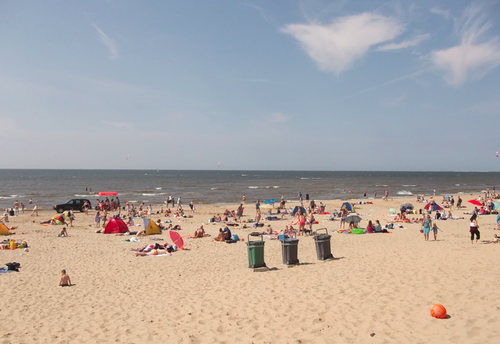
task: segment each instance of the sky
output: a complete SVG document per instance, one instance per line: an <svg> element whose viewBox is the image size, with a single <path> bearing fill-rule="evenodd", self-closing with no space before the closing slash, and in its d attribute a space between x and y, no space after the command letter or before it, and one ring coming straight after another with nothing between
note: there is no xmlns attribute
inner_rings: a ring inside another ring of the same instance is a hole
<svg viewBox="0 0 500 344"><path fill-rule="evenodd" d="M500 0L478 1L433 0L405 1L245 0L120 1L116 0L46 1L0 1L0 143L3 148L0 168L105 169L290 170L499 171L500 159L494 156L500 149L498 123L500 111Z"/></svg>

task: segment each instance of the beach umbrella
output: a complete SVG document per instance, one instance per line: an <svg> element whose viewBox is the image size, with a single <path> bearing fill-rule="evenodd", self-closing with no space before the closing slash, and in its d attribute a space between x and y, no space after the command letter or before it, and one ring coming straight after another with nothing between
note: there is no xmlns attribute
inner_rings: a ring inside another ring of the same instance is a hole
<svg viewBox="0 0 500 344"><path fill-rule="evenodd" d="M301 210L301 214L306 215L304 214L308 214L307 213L304 207L296 206L293 211L292 214L292 216L296 216L295 215L299 209Z"/></svg>
<svg viewBox="0 0 500 344"><path fill-rule="evenodd" d="M358 223L363 219L358 215L355 214L351 214L347 216L345 220L346 223Z"/></svg>
<svg viewBox="0 0 500 344"><path fill-rule="evenodd" d="M406 212L406 210L413 210L414 208L414 206L410 203L402 203L400 206L400 212Z"/></svg>
<svg viewBox="0 0 500 344"><path fill-rule="evenodd" d="M494 206L494 210L498 210L496 211L500 210L500 203L494 203L495 207Z"/></svg>
<svg viewBox="0 0 500 344"><path fill-rule="evenodd" d="M482 206L482 203L476 200L469 200L468 202L474 205L478 206Z"/></svg>
<svg viewBox="0 0 500 344"><path fill-rule="evenodd" d="M174 244L181 250L185 249L184 248L184 243L182 238L179 233L173 231L169 231L169 235Z"/></svg>

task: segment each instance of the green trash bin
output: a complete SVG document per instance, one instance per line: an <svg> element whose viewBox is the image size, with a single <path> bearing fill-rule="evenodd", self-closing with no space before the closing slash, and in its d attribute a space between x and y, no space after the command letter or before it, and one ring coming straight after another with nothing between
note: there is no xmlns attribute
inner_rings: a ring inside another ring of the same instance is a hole
<svg viewBox="0 0 500 344"><path fill-rule="evenodd" d="M258 232L253 232L248 235L247 247L248 253L249 268L255 268L266 267L264 260L264 246L263 235ZM249 237L260 237L260 240L251 241Z"/></svg>

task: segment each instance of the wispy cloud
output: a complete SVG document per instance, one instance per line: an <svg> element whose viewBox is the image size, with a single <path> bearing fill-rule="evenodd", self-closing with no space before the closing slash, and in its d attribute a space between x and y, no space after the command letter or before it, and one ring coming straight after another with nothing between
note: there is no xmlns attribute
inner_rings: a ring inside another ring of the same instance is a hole
<svg viewBox="0 0 500 344"><path fill-rule="evenodd" d="M115 127L121 129L133 129L133 127L130 123L120 122L112 122L103 120L102 123L103 123L107 125Z"/></svg>
<svg viewBox="0 0 500 344"><path fill-rule="evenodd" d="M92 23L92 24L97 31L99 35L99 37L101 41L106 47L107 48L109 53L108 58L111 59L116 59L118 56L118 48L114 40L112 39L108 36L94 23Z"/></svg>
<svg viewBox="0 0 500 344"><path fill-rule="evenodd" d="M275 83L272 81L267 79L257 78L240 78L226 77L222 77L222 78L235 81L249 82L256 83Z"/></svg>
<svg viewBox="0 0 500 344"><path fill-rule="evenodd" d="M445 78L450 85L457 87L469 80L478 80L485 76L489 71L500 65L500 48L499 35L488 39L483 39L486 33L492 26L481 7L472 5L465 10L462 19L459 23L459 30L461 37L461 41L459 45L450 48L432 52L429 57L434 66L445 72Z"/></svg>
<svg viewBox="0 0 500 344"><path fill-rule="evenodd" d="M246 6L254 9L258 11L265 21L267 22L269 21L264 11L261 7L255 5L249 4L243 4L241 5Z"/></svg>
<svg viewBox="0 0 500 344"><path fill-rule="evenodd" d="M430 9L430 13L431 12L435 14L443 16L446 19L450 19L451 15L449 10L442 10L434 7Z"/></svg>
<svg viewBox="0 0 500 344"><path fill-rule="evenodd" d="M383 87L397 83L406 80L410 79L414 79L428 69L429 68L425 68L416 72L405 75L401 77L395 78L391 80L372 87L363 90L350 95L340 99L341 100L345 100L361 94L362 94L379 89Z"/></svg>
<svg viewBox="0 0 500 344"><path fill-rule="evenodd" d="M283 32L291 35L298 40L302 47L316 63L320 70L333 72L337 75L350 68L356 61L366 54L371 46L392 40L396 37L403 31L403 27L397 18L384 16L373 13L361 13L363 14L342 17L327 25L311 24L292 24L288 25L282 29Z"/></svg>
<svg viewBox="0 0 500 344"><path fill-rule="evenodd" d="M392 43L383 45L377 48L376 50L381 51L387 51L403 49L411 47L416 46L421 42L426 39L431 35L429 34L424 34L418 36L411 40L407 40L399 43Z"/></svg>

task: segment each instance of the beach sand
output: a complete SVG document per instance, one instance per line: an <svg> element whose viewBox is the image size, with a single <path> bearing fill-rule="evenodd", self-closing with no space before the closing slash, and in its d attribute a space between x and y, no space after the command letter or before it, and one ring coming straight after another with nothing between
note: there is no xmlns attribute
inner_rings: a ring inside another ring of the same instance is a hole
<svg viewBox="0 0 500 344"><path fill-rule="evenodd" d="M318 261L313 237L301 235L298 248L299 266L287 266L282 263L281 242L265 239L265 259L268 269L249 269L246 243L252 228L233 227L232 231L246 241L233 244L212 242L220 226L206 223L213 214L222 213L226 206L199 206L194 216L181 222L181 235L192 234L202 222L212 237L185 240L185 250L176 252L171 256L136 257L130 249L156 242L152 238L162 238L170 243L168 234L142 238L140 243L125 242L123 236L96 234L93 225L94 214L76 213L75 227L68 228L69 238L57 238L62 226L43 227L38 223L53 216L53 212L40 213L40 217L30 217L28 212L12 218L8 224L20 226L15 236L1 238L25 239L29 245L29 253L21 249L0 251L1 263L21 262L20 272L0 275L2 290L0 343L144 343L148 342L199 343L496 343L500 337L500 295L498 287L500 245L480 242L493 238L496 215L478 216L482 240L472 246L470 239L468 214L474 208L466 202L466 208L454 211L454 216L465 216L463 220L438 221L438 240L424 241L419 224L403 223L404 228L394 228L391 233L355 235L331 233L339 227L339 221L327 221L328 215L315 215L319 222L313 229L327 228L331 236L331 247L335 260ZM424 208L412 199L379 200L355 207L363 218L361 226L365 228L368 220L380 220L383 226L391 208L397 209L405 201ZM449 318L440 320L432 317L429 310L437 302L447 307ZM75 286L58 287L61 269L66 269ZM244 219L254 218L255 206L247 202ZM289 220L267 222L276 230L283 229ZM340 207L342 201L326 201L328 211Z"/></svg>

